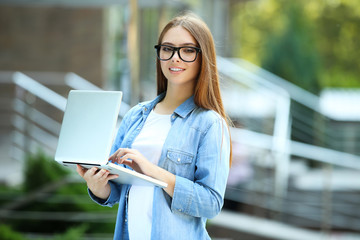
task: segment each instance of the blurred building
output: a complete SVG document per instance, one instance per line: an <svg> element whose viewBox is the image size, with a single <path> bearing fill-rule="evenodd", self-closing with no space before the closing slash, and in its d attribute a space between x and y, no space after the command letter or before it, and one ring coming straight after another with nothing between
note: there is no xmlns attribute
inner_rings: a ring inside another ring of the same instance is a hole
<svg viewBox="0 0 360 240"><path fill-rule="evenodd" d="M22 168L26 156L40 148L50 155L54 154L67 95L69 89L120 89L124 91L125 102L132 106L136 101L153 98L155 94L155 58L153 46L156 42L160 30L169 18L184 10L192 9L205 19L212 31L217 45L218 61L225 107L235 125L231 130L234 149L234 160L230 175L225 204L232 212L228 212L209 223L213 236L226 236L234 240L241 236L246 239L286 239L295 235L300 239L320 239L343 232L344 239L351 239L349 232L356 234L360 232L360 216L357 210L359 203L359 187L355 178L360 168L359 109L359 91L326 90L318 97L242 59L230 59L232 49L229 37L230 8L238 0L161 1L92 0L88 1L45 0L41 1L9 0L0 2L0 143L1 183L18 184L22 181ZM136 41L130 41L135 36Z"/></svg>
<svg viewBox="0 0 360 240"><path fill-rule="evenodd" d="M0 14L1 18L0 23L0 69L10 71L31 71L54 72L75 72L88 80L98 86L104 86L106 77L103 70L105 68L104 57L106 42L106 35L104 35L105 21L105 12L103 8L76 7L58 6L50 6L46 5L40 6L32 6L29 1L29 4L19 5L0 5Z"/></svg>

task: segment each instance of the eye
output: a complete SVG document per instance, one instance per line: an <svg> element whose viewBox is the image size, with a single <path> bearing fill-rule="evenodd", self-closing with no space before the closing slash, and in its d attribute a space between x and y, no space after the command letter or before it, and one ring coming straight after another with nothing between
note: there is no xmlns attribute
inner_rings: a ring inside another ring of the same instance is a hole
<svg viewBox="0 0 360 240"><path fill-rule="evenodd" d="M189 48L185 48L182 50L186 53L194 53L196 50L193 48L187 47Z"/></svg>
<svg viewBox="0 0 360 240"><path fill-rule="evenodd" d="M162 46L161 50L167 52L172 52L173 50L173 48L168 46Z"/></svg>

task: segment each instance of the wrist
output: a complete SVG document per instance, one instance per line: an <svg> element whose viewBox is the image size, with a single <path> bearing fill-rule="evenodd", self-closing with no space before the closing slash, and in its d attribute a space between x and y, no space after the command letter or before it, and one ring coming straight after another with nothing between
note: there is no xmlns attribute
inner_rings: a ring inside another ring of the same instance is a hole
<svg viewBox="0 0 360 240"><path fill-rule="evenodd" d="M109 184L106 184L103 188L99 189L91 189L88 185L89 190L93 193L93 195L100 199L105 200L107 200L110 195L111 191L111 188Z"/></svg>
<svg viewBox="0 0 360 240"><path fill-rule="evenodd" d="M155 170L153 171L154 175L150 177L152 177L155 178L168 184L168 186L163 190L171 197L173 196L176 179L176 176L172 173L156 165L153 166L155 166Z"/></svg>

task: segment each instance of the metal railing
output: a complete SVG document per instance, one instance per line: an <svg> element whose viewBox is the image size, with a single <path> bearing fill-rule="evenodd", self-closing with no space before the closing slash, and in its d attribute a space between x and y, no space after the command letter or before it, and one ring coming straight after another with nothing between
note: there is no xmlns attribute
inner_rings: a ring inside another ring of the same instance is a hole
<svg viewBox="0 0 360 240"><path fill-rule="evenodd" d="M304 142L306 142L310 139L314 139L319 138L312 144L343 151L348 151L340 145L347 145L351 144L350 141L356 146L355 149L360 147L360 142L359 140L348 140L342 136L344 127L335 128L330 124L338 122L337 120L332 118L323 112L323 110L320 106L320 99L318 96L311 93L259 67L242 59L231 59L231 61L244 71L244 70L252 73L286 90L291 97L292 102L291 112L291 116L293 120L292 129L292 137ZM323 127L321 128L314 126L314 122ZM360 133L358 129L355 126L352 130ZM359 154L360 152L353 151L352 154Z"/></svg>
<svg viewBox="0 0 360 240"><path fill-rule="evenodd" d="M12 102L13 115L8 127L13 127L11 158L21 161L25 158L26 153L34 153L40 148L52 156L55 152L57 143L57 139L60 131L62 116L66 106L66 97L62 96L68 93L58 93L30 77L26 74L19 72L2 72L1 83L11 84L15 85L15 91L9 102ZM92 84L74 73L58 74L60 73L53 73L58 78L63 78L63 82L56 84L67 86L69 90L73 89L94 90L103 90ZM121 119L130 107L127 103L122 102L120 114ZM45 77L51 81L52 73L45 73ZM41 73L33 73L33 75L41 76Z"/></svg>
<svg viewBox="0 0 360 240"><path fill-rule="evenodd" d="M360 232L360 224L357 220L358 216L350 211L341 211L338 206L344 206L350 204L349 208L356 209L359 203L353 195L352 188L342 187L343 199L334 198L333 187L334 175L341 169L346 168L352 173L359 173L360 167L360 156L340 151L332 147L334 134L327 128L328 117L324 116L320 110L318 97L254 65L240 59L225 59L218 56L219 70L225 83L224 90L228 86L240 86L247 91L261 94L276 106L278 99L286 99L286 104L275 108L272 116L266 116L267 126L273 123L273 133L259 127L253 126L258 122L251 118L247 122L248 115L237 120L246 123L242 129L232 128L232 139L243 147L248 152L247 156L241 156L241 161L248 161L253 169L253 175L249 177L247 182L241 182L237 185L228 187L226 198L233 201L241 203L254 211L255 216L258 213L264 217L286 221L295 225L306 227L314 227L328 233L332 228ZM320 170L324 173L317 174L322 184L313 191L299 189L296 184L302 175ZM302 173L293 174L295 162L303 167ZM251 104L245 102L236 102L238 108L245 107ZM283 134L275 135L277 122ZM282 147L274 148L275 141ZM272 92L275 96L268 94L266 90ZM314 200L314 195L320 199ZM252 128L258 130L251 132ZM245 125L249 121L251 125ZM237 156L233 156L236 162Z"/></svg>

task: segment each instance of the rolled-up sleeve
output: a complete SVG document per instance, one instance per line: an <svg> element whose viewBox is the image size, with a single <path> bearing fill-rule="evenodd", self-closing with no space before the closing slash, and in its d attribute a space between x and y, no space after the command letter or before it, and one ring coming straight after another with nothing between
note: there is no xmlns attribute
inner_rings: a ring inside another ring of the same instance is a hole
<svg viewBox="0 0 360 240"><path fill-rule="evenodd" d="M91 199L98 204L102 206L106 206L111 207L115 204L119 202L118 201L120 197L120 189L119 184L109 181L110 187L111 187L111 191L109 196L106 200L104 199L99 198L94 195L88 187L88 192Z"/></svg>
<svg viewBox="0 0 360 240"><path fill-rule="evenodd" d="M213 218L220 212L223 205L224 197L229 170L230 146L230 138L228 128L223 119L214 122L203 135L198 150L196 159L195 182L184 177L176 176L174 192L171 204L171 210L197 217Z"/></svg>

